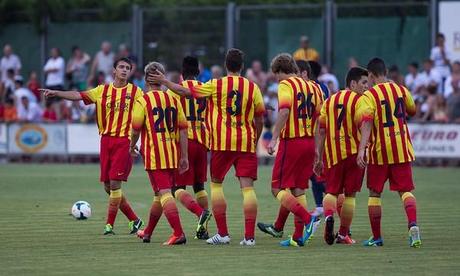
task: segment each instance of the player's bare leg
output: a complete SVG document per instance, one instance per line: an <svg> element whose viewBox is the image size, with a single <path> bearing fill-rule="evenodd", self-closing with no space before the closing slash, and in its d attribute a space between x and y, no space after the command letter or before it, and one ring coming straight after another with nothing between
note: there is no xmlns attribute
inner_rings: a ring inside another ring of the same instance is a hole
<svg viewBox="0 0 460 276"><path fill-rule="evenodd" d="M253 179L248 177L239 177L240 187L242 191L243 199L243 208L245 220L245 235L244 239L240 243L240 245L253 246L255 245L255 225L256 221L258 204L256 194L253 185Z"/></svg>

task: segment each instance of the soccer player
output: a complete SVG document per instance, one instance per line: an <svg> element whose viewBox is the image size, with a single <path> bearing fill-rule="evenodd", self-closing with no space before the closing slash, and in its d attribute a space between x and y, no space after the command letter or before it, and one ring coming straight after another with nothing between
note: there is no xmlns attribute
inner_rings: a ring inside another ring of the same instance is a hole
<svg viewBox="0 0 460 276"><path fill-rule="evenodd" d="M114 234L113 229L117 213L119 208L129 220L129 226L131 234L136 233L141 228L143 224L142 220L138 217L132 209L125 195L122 194L121 185L122 181L126 182L130 173L132 165L132 158L129 151L132 114L133 104L137 98L142 97L143 93L141 89L130 83L128 81L132 67L132 61L126 58L122 58L115 61L113 65L114 82L109 84L100 85L95 88L85 92L69 91L60 91L45 89L41 89L46 97L56 97L74 101L83 100L85 104L96 104L96 109L97 123L101 137L100 154L100 181L104 183L105 190L109 195L109 200L108 211L104 235Z"/></svg>
<svg viewBox="0 0 460 276"><path fill-rule="evenodd" d="M325 219L325 225L324 238L327 244L332 245L334 242L334 213L337 209L338 196L343 193L345 194L344 202L339 214L340 220L340 228L337 236L336 243L351 244L355 243L348 235L355 208L355 193L360 191L364 174L364 170L357 165L356 158L358 150L359 140L358 128L354 120L356 113L356 106L359 98L368 88L368 74L365 69L358 67L354 67L349 70L346 77L346 85L347 89L339 91L326 100L321 110L321 114L319 120L319 132L316 142L316 150L314 168L315 175L322 175L324 166L323 157L325 153L326 165L326 195L323 200Z"/></svg>
<svg viewBox="0 0 460 276"><path fill-rule="evenodd" d="M412 177L411 163L415 158L407 124L406 117L415 115L416 109L411 93L404 87L391 82L386 79L387 70L384 61L379 58L373 58L368 64L369 80L374 86L364 93L358 101L358 117L361 122L361 138L356 162L363 168L367 166L367 186L369 190L368 212L373 236L364 242L364 246L383 246L383 240L380 226L381 220L381 196L386 180L390 181L390 190L399 192L407 216L410 247L421 247L420 231L417 225L416 206L416 199L411 192L415 189ZM366 158L366 147L369 143L369 156Z"/></svg>
<svg viewBox="0 0 460 276"><path fill-rule="evenodd" d="M203 186L207 179L207 154L209 143L209 134L205 122L207 102L205 98L195 99L192 97L181 97L171 91L167 91L172 96L178 98L185 113L188 125L188 155L190 167L188 171L182 174L176 173L175 180L175 185L172 190L174 197L182 203L188 210L196 215L198 219L198 225L196 235L196 239L209 239L207 228L207 224L212 214L208 210L208 195ZM202 84L195 79L199 73L199 66L198 59L192 56L188 56L183 59L182 68L183 86L190 87ZM186 191L186 186L192 186L195 194L196 200Z"/></svg>
<svg viewBox="0 0 460 276"><path fill-rule="evenodd" d="M225 60L227 76L220 79L214 79L207 83L189 88L169 82L162 74L151 75L152 80L160 81L170 89L182 95L191 95L195 98L208 98L211 144L211 197L212 209L217 225L218 233L207 240L207 244L228 244L230 240L226 218L226 210L227 206L223 191L223 182L226 175L233 164L237 175L243 195L243 207L245 219L245 233L240 245L251 246L255 245L254 232L257 213L257 198L252 184L257 178L257 166L256 146L263 127L263 117L265 109L261 92L256 84L241 76L241 72L244 66L243 61L243 54L241 50L232 48L227 51Z"/></svg>
<svg viewBox="0 0 460 276"><path fill-rule="evenodd" d="M288 54L280 54L274 58L271 64L272 71L279 81L278 96L279 105L278 110L278 117L274 127L272 139L267 147L269 154L273 154L280 138L280 143L272 174L272 193L280 202L283 207L296 215L295 234L287 240L280 243L284 246L303 246L312 233L315 217L310 215L306 208L305 190L308 186L308 180L312 174L315 148L314 135L317 120L323 99L321 92L316 84L308 82L297 76L299 70L293 58ZM304 224L306 229L304 234Z"/></svg>
<svg viewBox="0 0 460 276"><path fill-rule="evenodd" d="M161 91L161 84L153 82L146 82L148 92L136 101L133 112L132 135L130 149L133 154L137 151L136 143L142 134L140 152L144 160L144 166L155 194L147 227L143 230L138 231L138 236L146 243L150 242L153 231L163 212L173 230L171 237L162 245L177 245L186 243L186 238L182 228L177 207L171 191L174 184L174 177L177 169L180 174L188 170L187 131L187 122L180 101L167 93ZM165 73L163 65L157 62L151 62L145 68L145 73L156 71ZM180 142L180 152L178 149L177 142Z"/></svg>

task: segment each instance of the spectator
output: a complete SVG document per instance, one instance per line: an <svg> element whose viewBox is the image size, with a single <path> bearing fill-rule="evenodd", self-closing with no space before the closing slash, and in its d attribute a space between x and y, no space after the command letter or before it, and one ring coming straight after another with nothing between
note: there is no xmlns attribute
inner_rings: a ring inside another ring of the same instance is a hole
<svg viewBox="0 0 460 276"><path fill-rule="evenodd" d="M19 108L21 98L23 97L27 97L29 101L30 102L34 102L36 104L37 100L35 96L28 88L24 87L24 84L23 77L19 75L15 75L15 89L14 94L16 105Z"/></svg>
<svg viewBox="0 0 460 276"><path fill-rule="evenodd" d="M37 73L34 71L32 71L29 76L29 79L26 85L29 90L35 95L38 102L42 101L41 100L41 95L38 89L40 88L40 82L39 84Z"/></svg>
<svg viewBox="0 0 460 276"><path fill-rule="evenodd" d="M5 99L13 99L14 101L15 82L14 79L15 75L15 71L12 69L8 69L7 72L7 76L4 82L3 81L4 87L4 91L3 89Z"/></svg>
<svg viewBox="0 0 460 276"><path fill-rule="evenodd" d="M397 65L393 65L389 68L388 75L389 79L393 81L395 83L399 85L404 85L404 78L402 74L400 73L399 68Z"/></svg>
<svg viewBox="0 0 460 276"><path fill-rule="evenodd" d="M322 68L320 64L318 62L314 61L310 61L307 63L309 63L311 70L311 74L309 77L309 79L313 81L319 85L323 93L325 99L327 99L329 97L330 93L328 88L325 83L319 82L318 78L322 70Z"/></svg>
<svg viewBox="0 0 460 276"><path fill-rule="evenodd" d="M318 78L318 80L322 83L333 89L329 89L330 93L334 93L339 90L339 83L337 78L334 74L330 73L328 67L324 65L323 65L321 69L321 74ZM329 82L332 82L332 85L328 85Z"/></svg>
<svg viewBox="0 0 460 276"><path fill-rule="evenodd" d="M460 83L456 82L452 82L453 91L449 96L447 99L447 111L448 117L450 122L456 123L460 123Z"/></svg>
<svg viewBox="0 0 460 276"><path fill-rule="evenodd" d="M137 86L142 89L145 93L146 91L144 91L145 88L145 82L144 75L142 70L136 70L134 74L133 80L133 84Z"/></svg>
<svg viewBox="0 0 460 276"><path fill-rule="evenodd" d="M267 79L268 77L267 73L263 71L262 65L260 61L256 60L252 62L251 68L248 69L246 73L246 78L252 81L258 85L262 93L266 92L267 83Z"/></svg>
<svg viewBox="0 0 460 276"><path fill-rule="evenodd" d="M452 65L452 72L450 76L448 77L447 78L445 82L444 97L447 98L448 98L451 93L452 95L453 89L453 82L455 82L458 84L460 81L460 61L455 61Z"/></svg>
<svg viewBox="0 0 460 276"><path fill-rule="evenodd" d="M47 89L58 90L63 90L64 88L65 63L64 59L60 56L60 52L58 48L52 48L50 52L51 56L46 63L44 67L45 75L46 73L46 78L45 85Z"/></svg>
<svg viewBox="0 0 460 276"><path fill-rule="evenodd" d="M202 63L200 61L199 66L200 74L198 75L197 80L203 83L204 83L208 82L211 78L211 74L210 70L206 69Z"/></svg>
<svg viewBox="0 0 460 276"><path fill-rule="evenodd" d="M136 56L131 53L131 49L125 44L120 44L118 48L118 53L116 59L123 58L127 58L131 60L133 62L132 65L133 66L131 72L136 72L137 68L137 64L138 60L137 56Z"/></svg>
<svg viewBox="0 0 460 276"><path fill-rule="evenodd" d="M12 123L17 121L18 120L17 109L14 103L14 100L10 99L7 99L5 102L5 106L3 114L4 122L7 123Z"/></svg>
<svg viewBox="0 0 460 276"><path fill-rule="evenodd" d="M12 69L14 73L14 75L19 74L21 67L22 67L20 59L17 55L14 54L11 45L7 44L4 47L3 52L3 56L0 61L1 81L4 82L7 78L7 70Z"/></svg>
<svg viewBox="0 0 460 276"><path fill-rule="evenodd" d="M433 121L437 123L447 123L449 120L447 113L446 99L441 95L437 95L437 99L436 104L433 111Z"/></svg>
<svg viewBox="0 0 460 276"><path fill-rule="evenodd" d="M65 72L71 76L71 86L75 87L79 91L83 91L87 89L87 81L89 74L89 68L90 56L82 51L78 46L72 46L72 56L69 60L68 64Z"/></svg>
<svg viewBox="0 0 460 276"><path fill-rule="evenodd" d="M319 56L318 52L313 48L309 47L310 42L308 36L301 36L300 39L300 48L295 51L292 57L296 60L314 61L319 62L320 57Z"/></svg>
<svg viewBox="0 0 460 276"><path fill-rule="evenodd" d="M57 122L57 115L53 107L53 105L56 103L48 102L47 102L43 113L42 120L47 123L50 123Z"/></svg>
<svg viewBox="0 0 460 276"><path fill-rule="evenodd" d="M42 110L38 104L34 102L29 102L29 101L28 97L23 96L20 100L21 103L18 108L18 118L20 122L40 122L42 118Z"/></svg>
<svg viewBox="0 0 460 276"><path fill-rule="evenodd" d="M413 62L408 65L408 73L405 77L405 82L404 80L405 85L409 90L410 92L415 93L416 87L416 83L419 82L418 64L417 62Z"/></svg>
<svg viewBox="0 0 460 276"><path fill-rule="evenodd" d="M449 69L450 64L451 54L449 50L445 46L445 38L442 33L438 33L436 37L436 46L431 49L430 59L434 62L434 69L437 71L441 78L441 84L443 84L446 79L450 74L450 67ZM438 92L443 92L444 87L440 86L438 89Z"/></svg>
<svg viewBox="0 0 460 276"><path fill-rule="evenodd" d="M430 87L435 87L435 91L439 91L439 86L441 85L442 81L440 76L437 72L437 71L432 69L433 63L430 59L426 60L425 61L423 65L424 69L419 75L418 81L416 83L416 94L417 94L421 93L430 89Z"/></svg>
<svg viewBox="0 0 460 276"><path fill-rule="evenodd" d="M350 57L348 60L348 69L354 68L355 67L359 67L359 64L355 57Z"/></svg>
<svg viewBox="0 0 460 276"><path fill-rule="evenodd" d="M211 78L214 79L219 79L223 77L223 70L221 66L217 65L213 65L211 68Z"/></svg>
<svg viewBox="0 0 460 276"><path fill-rule="evenodd" d="M96 55L94 59L92 64L90 76L88 81L91 83L93 82L95 76L101 72L104 72L104 77L105 83L110 83L113 79L112 73L113 69L113 64L115 59L115 55L111 50L111 44L105 40L101 45L101 49Z"/></svg>

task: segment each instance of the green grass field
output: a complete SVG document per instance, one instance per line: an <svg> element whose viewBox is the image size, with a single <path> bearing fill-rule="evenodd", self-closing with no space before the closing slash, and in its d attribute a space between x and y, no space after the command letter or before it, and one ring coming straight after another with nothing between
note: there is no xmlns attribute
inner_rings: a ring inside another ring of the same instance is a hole
<svg viewBox="0 0 460 276"><path fill-rule="evenodd" d="M308 246L301 248L282 248L277 245L279 240L256 232L257 245L252 248L240 247L239 242L243 234L242 198L233 175L227 177L224 189L228 203L228 220L232 243L228 246L210 246L192 238L196 219L184 209L180 210L183 226L189 238L186 246L164 247L160 245L170 234L169 226L163 216L154 234L152 243L144 244L134 236L128 235L127 220L120 212L114 229L118 235L106 237L102 235L106 212L106 195L98 182L98 165L67 165L0 165L0 275L109 275L138 275L142 274L179 275L292 275L309 274L374 275L381 274L458 275L460 271L460 241L455 234L459 231L460 205L458 200L460 172L459 168L415 168L416 193L423 245L419 250L408 247L406 231L406 220L400 200L395 193L385 192L383 198L383 231L385 246L381 248L365 248L361 246L326 245L322 238L322 227ZM140 216L146 220L152 197L152 192L146 174L140 166L136 166L124 191ZM259 173L260 180L256 183L259 206L258 221L271 222L275 217L279 203L270 195L269 184L271 167L261 167ZM353 237L359 242L371 235L367 215L367 192L364 188L357 200L357 209L353 227ZM78 200L85 200L91 203L94 215L88 221L76 221L69 214L71 205ZM210 234L216 233L213 219L210 224ZM313 208L313 200L308 190L309 207ZM287 229L292 230L291 217Z"/></svg>

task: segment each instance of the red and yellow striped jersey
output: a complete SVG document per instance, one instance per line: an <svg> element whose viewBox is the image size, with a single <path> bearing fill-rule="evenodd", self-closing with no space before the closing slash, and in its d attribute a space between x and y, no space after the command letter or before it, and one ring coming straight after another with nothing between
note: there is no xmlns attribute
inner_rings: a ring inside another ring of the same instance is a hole
<svg viewBox="0 0 460 276"><path fill-rule="evenodd" d="M130 137L132 113L133 106L137 98L142 97L143 93L141 89L130 83L123 87L117 88L112 84L100 85L88 91L79 93L81 96L85 104L96 103L96 111L97 123L100 135L105 135L119 137Z"/></svg>
<svg viewBox="0 0 460 276"><path fill-rule="evenodd" d="M358 120L361 121L373 120L373 126L370 137L369 156L369 164L392 164L409 162L415 160L415 157L406 120L407 115L411 116L415 115L416 109L415 104L410 92L403 86L391 82L387 82L376 85L364 93L358 102Z"/></svg>
<svg viewBox="0 0 460 276"><path fill-rule="evenodd" d="M285 126L281 132L280 138L295 138L308 136L313 137L317 119L319 115L323 101L323 94L320 89L318 84L311 81L306 81L299 77L291 77L280 82L278 89L278 100L279 104L278 109L280 110L285 108L289 109L289 116Z"/></svg>
<svg viewBox="0 0 460 276"><path fill-rule="evenodd" d="M327 169L350 156L357 153L358 151L360 135L358 130L358 126L355 124L356 106L360 95L350 90L341 90L326 100L322 107L319 122L320 127L326 130L325 150L326 162Z"/></svg>
<svg viewBox="0 0 460 276"><path fill-rule="evenodd" d="M173 169L177 168L179 155L178 142L180 129L187 128L187 123L180 101L167 93L160 91L150 91L136 101L133 112L133 120L132 127L136 130L141 130L141 147L140 151L144 159L145 170Z"/></svg>
<svg viewBox="0 0 460 276"><path fill-rule="evenodd" d="M209 148L209 133L207 127L206 117L207 105L207 98L202 98L196 99L192 97L181 97L168 89L168 93L174 97L180 100L183 109L188 123L188 139L194 140L203 145ZM182 86L189 88L191 88L194 86L201 85L200 81L192 80L187 80L182 82Z"/></svg>
<svg viewBox="0 0 460 276"><path fill-rule="evenodd" d="M263 116L265 109L261 92L256 84L241 76L227 76L220 79L214 79L202 85L194 86L191 90L193 97L198 98L209 97L208 104L208 116L211 140L210 145L211 150L216 151L256 152L256 131L253 119L254 117Z"/></svg>

